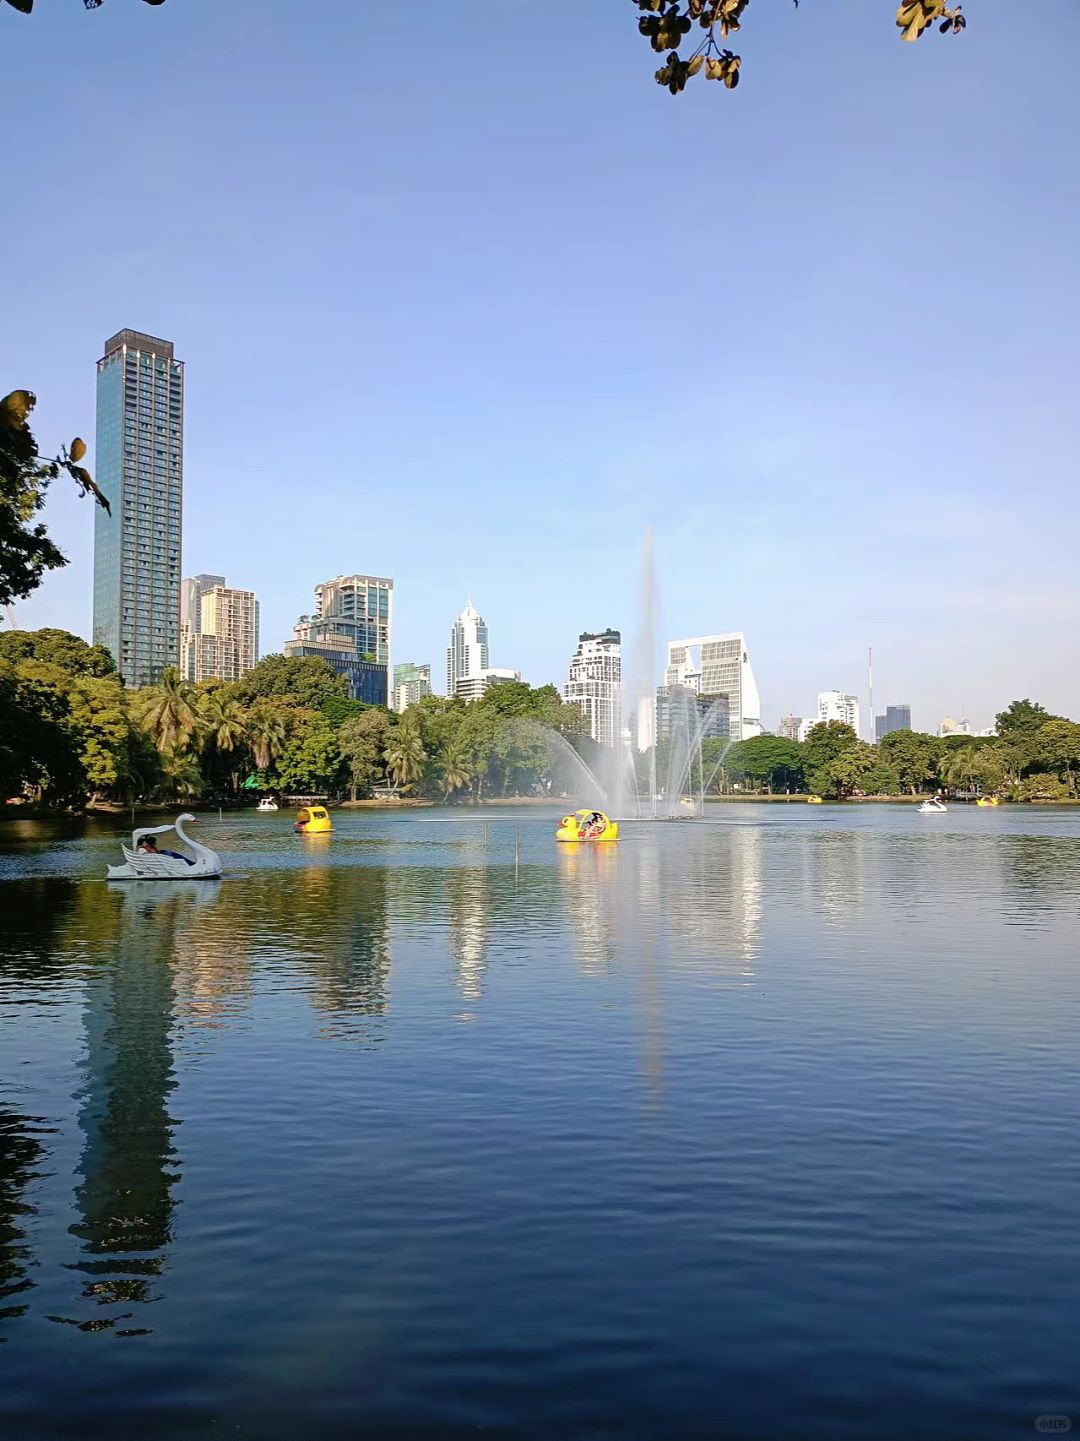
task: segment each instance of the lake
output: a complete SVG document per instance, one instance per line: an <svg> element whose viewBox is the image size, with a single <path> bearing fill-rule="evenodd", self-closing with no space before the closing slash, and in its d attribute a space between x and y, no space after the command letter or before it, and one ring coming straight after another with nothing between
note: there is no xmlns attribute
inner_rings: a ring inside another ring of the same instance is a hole
<svg viewBox="0 0 1080 1441"><path fill-rule="evenodd" d="M105 884L125 822L5 822L0 828L0 1436L42 1438L365 1437L1007 1438L1035 1434L1036 1417L1079 1414L1080 1206L1080 809L953 807L946 816L920 816L910 806L728 806L697 822L627 825L618 847L557 847L546 810L336 812L333 837L294 837L288 815L204 815L200 836L226 857L223 880Z"/></svg>

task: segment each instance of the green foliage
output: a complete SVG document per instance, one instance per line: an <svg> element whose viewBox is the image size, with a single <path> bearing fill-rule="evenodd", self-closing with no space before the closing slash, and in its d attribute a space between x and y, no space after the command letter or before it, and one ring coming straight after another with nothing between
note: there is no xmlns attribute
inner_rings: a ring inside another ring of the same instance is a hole
<svg viewBox="0 0 1080 1441"><path fill-rule="evenodd" d="M894 768L881 758L876 748L854 738L851 743L839 748L833 758L813 772L817 777L815 793L842 799L854 795L895 794L899 786L898 776ZM848 731L854 737L851 727L835 722L828 723Z"/></svg>
<svg viewBox="0 0 1080 1441"><path fill-rule="evenodd" d="M40 459L37 445L26 419L33 407L34 397L29 392L15 391L0 401L0 606L28 595L39 585L46 571L64 566L67 559L49 538L44 525L32 521L43 506L48 485L57 473L55 465Z"/></svg>
<svg viewBox="0 0 1080 1441"><path fill-rule="evenodd" d="M165 670L160 686L145 688L140 697L142 704L140 722L144 730L151 736L160 752L173 752L187 747L199 732L202 723L192 686L180 677L175 669L170 667Z"/></svg>
<svg viewBox="0 0 1080 1441"><path fill-rule="evenodd" d="M1047 720L1052 719L1049 712L1041 705L1026 698L1014 701L996 717L996 729L998 737L1006 741L1012 742L1033 736Z"/></svg>
<svg viewBox="0 0 1080 1441"><path fill-rule="evenodd" d="M407 790L423 775L427 757L417 724L406 715L392 731L386 743L384 758L389 776L395 785Z"/></svg>
<svg viewBox="0 0 1080 1441"><path fill-rule="evenodd" d="M845 750L857 747L859 743L854 729L845 723L837 721L818 723L810 729L806 740L802 743L804 775L811 792L822 795L835 795L837 782L829 767Z"/></svg>
<svg viewBox="0 0 1080 1441"><path fill-rule="evenodd" d="M12 662L33 659L55 666L71 675L87 675L101 677L115 674L116 668L113 658L104 646L89 644L80 637L58 629L45 628L35 631L0 631L0 657Z"/></svg>
<svg viewBox="0 0 1080 1441"><path fill-rule="evenodd" d="M723 763L729 777L772 790L796 789L802 784L804 761L802 748L798 743L781 737L762 735L731 745ZM706 759L706 776L710 769Z"/></svg>
<svg viewBox="0 0 1080 1441"><path fill-rule="evenodd" d="M265 698L284 698L308 709L319 710L333 698L346 698L347 682L324 659L315 657L287 657L281 654L273 654L265 657L236 684L235 695L246 705Z"/></svg>
<svg viewBox="0 0 1080 1441"><path fill-rule="evenodd" d="M335 729L340 728L344 723L371 708L364 702L348 698L341 695L333 695L323 702L320 708L322 713Z"/></svg>
<svg viewBox="0 0 1080 1441"><path fill-rule="evenodd" d="M291 730L276 764L276 782L281 789L298 793L331 793L335 790L341 759L336 730L320 712L300 710L294 713Z"/></svg>
<svg viewBox="0 0 1080 1441"><path fill-rule="evenodd" d="M937 738L925 733L916 732L909 729L901 729L884 736L878 746L883 761L894 770L897 776L897 789L914 795L932 785L937 775L937 761L941 748Z"/></svg>
<svg viewBox="0 0 1080 1441"><path fill-rule="evenodd" d="M385 772L383 757L392 728L391 713L376 707L366 707L360 713L345 721L337 732L338 746L346 773L345 782L349 787L352 800L357 799L359 793L368 794Z"/></svg>
<svg viewBox="0 0 1080 1441"><path fill-rule="evenodd" d="M40 584L45 571L65 566L66 558L49 538L43 523L31 523L43 506L48 485L63 469L73 477L83 495L91 493L107 512L110 504L78 461L85 457L85 443L77 437L55 458L42 457L28 422L37 400L33 393L19 388L0 399L0 606L29 594ZM20 0L16 8L29 10L30 0Z"/></svg>

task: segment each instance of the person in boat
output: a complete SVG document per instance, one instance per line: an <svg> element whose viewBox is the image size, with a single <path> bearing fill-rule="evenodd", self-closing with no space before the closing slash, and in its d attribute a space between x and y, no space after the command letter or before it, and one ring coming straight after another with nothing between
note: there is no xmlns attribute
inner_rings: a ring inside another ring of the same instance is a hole
<svg viewBox="0 0 1080 1441"><path fill-rule="evenodd" d="M166 849L159 849L153 836L143 836L139 842L137 850L154 855L159 855L184 861L187 865L193 865L194 861L189 857L181 853Z"/></svg>
<svg viewBox="0 0 1080 1441"><path fill-rule="evenodd" d="M595 838L602 834L604 829L604 820L602 816L599 812L594 811L586 818L583 833L586 838Z"/></svg>

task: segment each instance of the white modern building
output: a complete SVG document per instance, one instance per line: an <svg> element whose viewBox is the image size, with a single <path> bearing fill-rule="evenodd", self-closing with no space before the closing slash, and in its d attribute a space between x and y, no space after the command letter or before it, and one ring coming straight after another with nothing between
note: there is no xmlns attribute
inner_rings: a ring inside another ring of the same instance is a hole
<svg viewBox="0 0 1080 1441"><path fill-rule="evenodd" d="M860 704L857 696L833 690L819 693L818 700L818 713L816 723L826 723L830 721L838 721L848 725L854 729L856 736L860 736Z"/></svg>
<svg viewBox="0 0 1080 1441"><path fill-rule="evenodd" d="M452 629L450 643L447 650L447 696L454 696L457 692L458 682L477 677L488 668L489 661L488 640L488 629L486 623L476 610L470 597L466 606L456 619Z"/></svg>
<svg viewBox="0 0 1080 1441"><path fill-rule="evenodd" d="M613 747L618 743L621 733L621 633L610 628L601 633L581 633L576 653L570 662L568 679L563 689L564 700L579 707L588 720L592 739L600 744Z"/></svg>
<svg viewBox="0 0 1080 1441"><path fill-rule="evenodd" d="M223 576L202 574L182 581L180 588L180 624L179 673L192 683L214 678L234 682L255 667L258 657L259 631L259 606L254 592L227 586Z"/></svg>
<svg viewBox="0 0 1080 1441"><path fill-rule="evenodd" d="M512 669L488 667L475 676L460 678L456 684L454 694L468 702L478 699L494 686L509 682L521 682L521 673Z"/></svg>
<svg viewBox="0 0 1080 1441"><path fill-rule="evenodd" d="M520 681L520 672L503 668L491 667L489 663L488 630L486 623L474 607L470 597L465 608L455 619L447 652L447 696L461 696L468 701L477 699L493 686L508 681Z"/></svg>
<svg viewBox="0 0 1080 1441"><path fill-rule="evenodd" d="M732 742L762 735L760 696L748 655L745 637L740 631L668 642L665 681L666 688L681 686L697 693L703 699L726 699L729 718L729 732Z"/></svg>

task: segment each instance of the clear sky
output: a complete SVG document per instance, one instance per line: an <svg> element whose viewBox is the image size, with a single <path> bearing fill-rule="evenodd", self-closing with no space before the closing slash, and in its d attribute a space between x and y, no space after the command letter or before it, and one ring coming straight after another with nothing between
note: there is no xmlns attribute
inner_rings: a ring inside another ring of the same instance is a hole
<svg viewBox="0 0 1080 1441"><path fill-rule="evenodd" d="M654 522L663 603L659 637L744 629L771 726L788 708L805 715L823 687L864 691L866 646L874 645L876 702L912 702L917 727L965 710L979 725L1019 694L1080 717L1078 626L1080 267L1080 9L1073 0L1043 0L1018 30L1012 0L969 0L967 33L902 45L888 0L752 0L739 37L744 81L734 94L699 79L678 99L659 89L629 0L434 0L422 6L351 0L169 0L159 8L124 0L85 13L78 0L39 0L33 18L0 5L7 168L0 378L39 393L36 428L43 445L94 429L94 366L106 337L126 325L173 339L187 366L184 573L218 572L260 594L263 651L279 649L318 581L353 570L393 576L397 595L396 660L430 660L441 681L449 625L470 594L490 625L492 663L560 684L579 629L637 626L641 534ZM45 517L72 561L19 610L20 623L90 631L92 510L58 483Z"/></svg>

